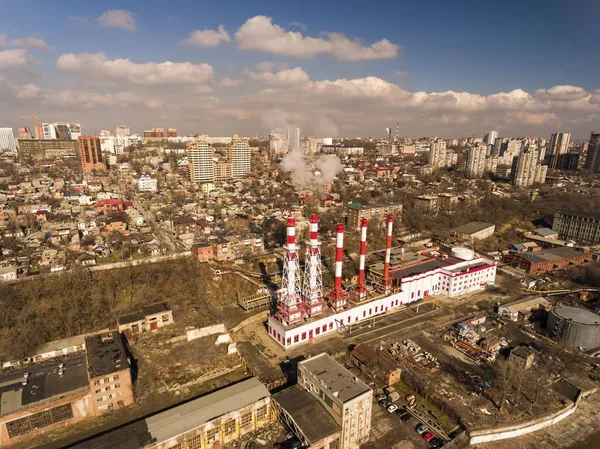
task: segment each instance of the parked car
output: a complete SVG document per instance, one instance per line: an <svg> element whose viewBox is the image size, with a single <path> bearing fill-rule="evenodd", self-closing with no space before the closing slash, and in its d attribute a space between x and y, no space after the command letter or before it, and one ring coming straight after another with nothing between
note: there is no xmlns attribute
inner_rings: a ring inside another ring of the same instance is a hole
<svg viewBox="0 0 600 449"><path fill-rule="evenodd" d="M430 446L432 449L436 449L440 448L444 446L444 442L441 438L435 437L429 441Z"/></svg>
<svg viewBox="0 0 600 449"><path fill-rule="evenodd" d="M387 409L391 404L388 402L390 401L388 401L384 399L384 400L379 401L379 404L383 407Z"/></svg>
<svg viewBox="0 0 600 449"><path fill-rule="evenodd" d="M389 413L394 413L398 408L398 406L394 404L392 404L388 406L387 409Z"/></svg>
<svg viewBox="0 0 600 449"><path fill-rule="evenodd" d="M427 442L429 442L436 436L430 432L423 432L425 433L421 434L422 438Z"/></svg>
<svg viewBox="0 0 600 449"><path fill-rule="evenodd" d="M429 431L428 427L425 425L421 423L417 425L415 429L417 433L422 434L428 431Z"/></svg>
<svg viewBox="0 0 600 449"><path fill-rule="evenodd" d="M412 415L409 413L405 413L401 415L400 418L403 422L408 422L412 419Z"/></svg>
<svg viewBox="0 0 600 449"><path fill-rule="evenodd" d="M381 401L385 399L387 399L387 398L386 394L382 393L376 395L376 399L377 401Z"/></svg>

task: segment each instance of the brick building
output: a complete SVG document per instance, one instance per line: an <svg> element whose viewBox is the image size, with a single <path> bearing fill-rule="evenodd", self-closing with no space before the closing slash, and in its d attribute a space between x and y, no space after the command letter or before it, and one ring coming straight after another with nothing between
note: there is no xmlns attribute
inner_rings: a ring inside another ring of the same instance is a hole
<svg viewBox="0 0 600 449"><path fill-rule="evenodd" d="M101 148L100 137L85 135L78 138L79 146L79 152L82 170L87 173L97 170L106 171L106 165L103 159Z"/></svg>
<svg viewBox="0 0 600 449"><path fill-rule="evenodd" d="M133 404L133 392L130 365L119 333L114 331L92 336L85 338L89 384L91 391L91 404L95 415L125 407Z"/></svg>
<svg viewBox="0 0 600 449"><path fill-rule="evenodd" d="M517 263L520 268L531 274L537 274L549 271L565 269L575 265L581 265L590 260L591 260L591 254L579 251L566 247L560 247L534 252L530 252L506 257L511 261Z"/></svg>
<svg viewBox="0 0 600 449"><path fill-rule="evenodd" d="M148 331L153 331L163 327L174 323L172 311L165 302L152 304L144 307L140 312L122 316L117 319L117 324L119 332L134 334L138 334Z"/></svg>
<svg viewBox="0 0 600 449"><path fill-rule="evenodd" d="M192 246L191 251L192 255L196 257L199 262L207 262L213 259L214 253L213 245L210 243L198 243L193 245Z"/></svg>

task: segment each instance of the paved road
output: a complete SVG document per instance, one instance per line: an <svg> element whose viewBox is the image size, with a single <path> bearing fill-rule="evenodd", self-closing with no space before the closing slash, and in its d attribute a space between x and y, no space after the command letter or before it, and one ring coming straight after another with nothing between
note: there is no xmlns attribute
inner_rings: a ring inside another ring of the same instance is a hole
<svg viewBox="0 0 600 449"><path fill-rule="evenodd" d="M138 210L142 215L147 223L151 225L152 227L157 233L162 243L168 247L171 252L175 252L179 251L179 245L174 236L163 228L160 223L157 222L153 214L144 207L141 201L134 197L133 204L136 210Z"/></svg>

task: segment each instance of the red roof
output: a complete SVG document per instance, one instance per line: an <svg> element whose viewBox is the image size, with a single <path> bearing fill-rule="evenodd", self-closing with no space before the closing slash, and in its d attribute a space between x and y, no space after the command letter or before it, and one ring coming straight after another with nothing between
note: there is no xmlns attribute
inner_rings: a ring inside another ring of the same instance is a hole
<svg viewBox="0 0 600 449"><path fill-rule="evenodd" d="M96 207L103 207L107 204L115 206L118 205L122 205L124 204L123 201L116 199L104 199L96 203Z"/></svg>

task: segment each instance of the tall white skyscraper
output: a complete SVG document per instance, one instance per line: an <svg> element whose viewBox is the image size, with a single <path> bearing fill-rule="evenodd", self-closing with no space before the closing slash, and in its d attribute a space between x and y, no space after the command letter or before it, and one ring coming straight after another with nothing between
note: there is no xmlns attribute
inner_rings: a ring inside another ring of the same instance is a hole
<svg viewBox="0 0 600 449"><path fill-rule="evenodd" d="M483 144L479 145L469 149L467 153L466 169L466 173L468 177L473 178L481 177L485 170L485 166L487 150L487 145Z"/></svg>
<svg viewBox="0 0 600 449"><path fill-rule="evenodd" d="M493 130L492 130L487 133L486 134L484 140L487 145L494 145L495 141L498 137L498 132Z"/></svg>
<svg viewBox="0 0 600 449"><path fill-rule="evenodd" d="M206 141L206 136L200 136L197 141L188 143L187 148L190 177L190 181L198 183L214 183L214 152L212 148L211 149Z"/></svg>
<svg viewBox="0 0 600 449"><path fill-rule="evenodd" d="M300 150L300 128L293 128L289 130L288 131L290 149L293 151L296 150Z"/></svg>
<svg viewBox="0 0 600 449"><path fill-rule="evenodd" d="M446 141L439 139L431 143L430 147L430 151L428 163L435 168L447 167L446 149Z"/></svg>
<svg viewBox="0 0 600 449"><path fill-rule="evenodd" d="M0 150L6 150L4 149L15 150L15 141L13 132L12 128L0 128Z"/></svg>
<svg viewBox="0 0 600 449"><path fill-rule="evenodd" d="M568 152L571 134L569 133L562 133L558 132L552 134L549 145L547 154L548 158L548 163L551 168L556 168L557 163L560 155L565 154Z"/></svg>
<svg viewBox="0 0 600 449"><path fill-rule="evenodd" d="M535 183L544 183L546 176L548 167L540 164L539 149L534 145L528 145L526 149L521 152L513 164L512 176L513 178L513 184L518 187L528 187Z"/></svg>
<svg viewBox="0 0 600 449"><path fill-rule="evenodd" d="M232 141L229 150L229 159L231 166L231 174L234 179L243 177L250 172L251 166L251 156L249 144L247 139L240 138L236 133L232 137Z"/></svg>

